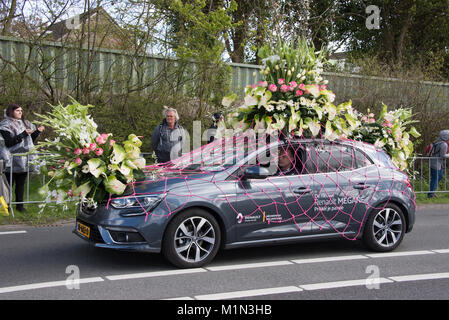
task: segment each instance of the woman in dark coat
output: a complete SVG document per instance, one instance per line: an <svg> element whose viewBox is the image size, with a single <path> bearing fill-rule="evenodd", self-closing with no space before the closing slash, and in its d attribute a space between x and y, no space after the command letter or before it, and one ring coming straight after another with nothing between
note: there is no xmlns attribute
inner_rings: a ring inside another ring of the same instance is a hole
<svg viewBox="0 0 449 320"><path fill-rule="evenodd" d="M24 206L19 202L23 202L24 188L28 170L27 156L12 156L15 154L20 154L30 152L34 147L34 143L39 135L45 128L44 126L37 127L29 121L24 119L23 114L23 110L21 106L17 104L10 104L6 110L5 118L0 124L0 133L5 145L1 147L1 158L4 160L6 169L5 169L8 182L12 171L12 181L15 186L15 201L20 203L15 206L18 211L24 211Z"/></svg>

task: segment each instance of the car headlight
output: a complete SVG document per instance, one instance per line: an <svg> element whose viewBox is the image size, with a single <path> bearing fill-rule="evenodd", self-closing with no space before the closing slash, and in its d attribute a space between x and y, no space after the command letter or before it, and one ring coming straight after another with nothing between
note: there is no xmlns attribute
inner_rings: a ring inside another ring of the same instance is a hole
<svg viewBox="0 0 449 320"><path fill-rule="evenodd" d="M129 196L121 198L115 198L110 201L111 206L117 209L144 209L145 211L149 211L155 208L160 202L164 198L165 194L158 194L156 195L149 195Z"/></svg>

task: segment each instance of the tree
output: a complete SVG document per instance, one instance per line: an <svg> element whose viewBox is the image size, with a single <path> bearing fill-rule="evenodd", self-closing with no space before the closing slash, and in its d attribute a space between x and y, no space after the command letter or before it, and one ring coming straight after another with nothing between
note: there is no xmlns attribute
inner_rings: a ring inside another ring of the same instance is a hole
<svg viewBox="0 0 449 320"><path fill-rule="evenodd" d="M370 1L369 5L376 5L380 10L380 29L368 29L365 24L368 16L365 12L366 6L365 2L360 0L345 0L337 8L338 14L347 18L335 21L336 26L335 37L349 39L346 43L347 49L355 56L367 55L376 56L392 69L403 68L414 64L418 61L423 64L428 64L435 55L440 55L445 61L449 63L449 35L447 31L449 26L449 0L376 0ZM440 76L449 73L447 68ZM434 76L438 78L439 74Z"/></svg>

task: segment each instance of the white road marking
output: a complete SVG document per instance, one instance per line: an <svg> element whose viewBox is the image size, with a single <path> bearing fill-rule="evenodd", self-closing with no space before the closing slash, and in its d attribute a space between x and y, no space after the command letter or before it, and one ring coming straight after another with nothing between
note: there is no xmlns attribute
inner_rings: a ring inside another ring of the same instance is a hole
<svg viewBox="0 0 449 320"><path fill-rule="evenodd" d="M427 280L442 279L449 278L449 272L444 272L446 273L438 273L422 274L412 275L398 276L390 277L388 278L394 281L400 282L411 281Z"/></svg>
<svg viewBox="0 0 449 320"><path fill-rule="evenodd" d="M434 252L442 254L449 253L449 249L439 249L435 250L431 250Z"/></svg>
<svg viewBox="0 0 449 320"><path fill-rule="evenodd" d="M204 268L187 269L162 271L106 276L105 278L110 281L168 276L208 272L217 272L221 271L265 267L271 267L287 265L327 262L333 262L372 258L382 258L434 254L442 254L449 253L449 249L436 249L430 250L395 252L359 255L337 256L279 261L275 261L234 265L216 266ZM304 289L309 290L314 290L346 286L365 285L366 279L360 280L339 281L305 285L251 290L222 293L231 297L244 297L252 295L256 296L259 295L283 293L283 290L288 290L284 292L300 291ZM449 272L445 273L440 273L409 275L380 278L381 283L441 279L449 278ZM55 281L53 282L47 282L6 287L0 288L0 294L5 293L63 286L67 285L67 281ZM101 282L105 280L100 277L80 279L80 284L86 283ZM25 233L27 231L12 231L8 232L1 232L0 235L4 234ZM171 298L173 299L184 300L194 298L188 297ZM200 295L195 298L214 297L209 295Z"/></svg>
<svg viewBox="0 0 449 320"><path fill-rule="evenodd" d="M267 288L261 289L249 290L228 292L212 294L201 295L195 296L195 299L200 300L218 300L238 298L258 296L265 295L286 293L295 292L299 292L303 290L299 287L293 286L286 286L284 287Z"/></svg>
<svg viewBox="0 0 449 320"><path fill-rule="evenodd" d="M260 296L263 295L282 294L286 293L316 290L322 290L340 288L354 286L366 286L371 283L367 283L367 279L358 279L356 280L349 280L329 282L309 284L305 284L297 286L292 286L268 288L260 289L237 291L218 293L201 295L197 295L192 298L190 297L184 297L165 299L163 300L190 300L194 299L199 300L217 300L239 298ZM423 274L399 276L384 278L377 278L376 283L380 284L400 282L426 280L445 279L449 278L449 272L444 273L439 273Z"/></svg>
<svg viewBox="0 0 449 320"><path fill-rule="evenodd" d="M317 263L324 262L344 261L351 260L364 259L368 259L368 257L363 255L351 255L347 256L340 256L332 257L312 258L304 259L290 260L293 262L297 264Z"/></svg>
<svg viewBox="0 0 449 320"><path fill-rule="evenodd" d="M359 279L357 280L351 280L339 281L320 283L301 285L299 287L305 290L314 290L329 289L346 287L353 286L362 286L367 285L367 280L369 279ZM376 284L387 283L391 283L395 281L391 280L390 280L386 278L378 278L374 280L376 280Z"/></svg>
<svg viewBox="0 0 449 320"><path fill-rule="evenodd" d="M169 276L187 274L203 272L207 272L208 271L202 268L196 268L194 269L184 269L178 270L160 271L143 273L127 274L120 275L106 276L105 278L112 281L119 280L124 280L154 277Z"/></svg>
<svg viewBox="0 0 449 320"><path fill-rule="evenodd" d="M0 232L0 235L4 235L17 234L23 234L28 232L23 230L21 231L14 231Z"/></svg>
<svg viewBox="0 0 449 320"><path fill-rule="evenodd" d="M435 252L433 252L430 250L424 250L420 251L411 251L395 252L377 253L371 254L367 254L365 255L371 258L379 258L396 257L409 256L418 255L435 254Z"/></svg>
<svg viewBox="0 0 449 320"><path fill-rule="evenodd" d="M54 287L63 286L69 285L67 284L73 285L73 282L69 282L66 280L61 281L47 282L24 285L15 286L7 287L0 288L0 293L8 293L20 291L24 291L38 289ZM91 278L79 279L79 284L83 284L104 281L104 279L100 277L95 277Z"/></svg>
<svg viewBox="0 0 449 320"><path fill-rule="evenodd" d="M206 269L212 271L223 271L232 270L245 269L252 268L269 267L278 266L289 265L293 264L292 262L288 261L271 261L273 262L268 262L254 263L246 264L228 265L211 267L207 267Z"/></svg>

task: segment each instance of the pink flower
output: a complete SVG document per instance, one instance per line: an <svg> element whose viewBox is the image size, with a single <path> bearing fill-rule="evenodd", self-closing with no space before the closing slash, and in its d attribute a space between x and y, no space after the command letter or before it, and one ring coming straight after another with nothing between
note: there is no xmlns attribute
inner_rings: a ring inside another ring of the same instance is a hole
<svg viewBox="0 0 449 320"><path fill-rule="evenodd" d="M260 87L267 87L268 84L267 81L259 81L258 84Z"/></svg>
<svg viewBox="0 0 449 320"><path fill-rule="evenodd" d="M368 118L365 116L364 115L361 119L362 121L366 123L367 121L368 123Z"/></svg>
<svg viewBox="0 0 449 320"><path fill-rule="evenodd" d="M270 84L268 88L270 90L268 91L275 92L277 91L277 86L274 84Z"/></svg>
<svg viewBox="0 0 449 320"><path fill-rule="evenodd" d="M392 128L393 125L390 121L386 120L385 120L383 124L383 126L390 128Z"/></svg>
<svg viewBox="0 0 449 320"><path fill-rule="evenodd" d="M289 83L290 87L290 91L294 91L292 90L294 89L298 86L297 82L293 81L292 81Z"/></svg>
<svg viewBox="0 0 449 320"><path fill-rule="evenodd" d="M96 151L94 150L98 147L97 146L95 143L91 143L89 146L90 151Z"/></svg>
<svg viewBox="0 0 449 320"><path fill-rule="evenodd" d="M282 84L280 88L281 93L282 92L286 92L289 91L289 86L285 84Z"/></svg>
<svg viewBox="0 0 449 320"><path fill-rule="evenodd" d="M299 90L300 89L304 91L305 90L305 86L302 82L299 86Z"/></svg>
<svg viewBox="0 0 449 320"><path fill-rule="evenodd" d="M279 78L278 80L278 84L281 85L285 83L285 80L283 78Z"/></svg>
<svg viewBox="0 0 449 320"><path fill-rule="evenodd" d="M375 123L376 122L374 118L371 118L367 121L370 123Z"/></svg>
<svg viewBox="0 0 449 320"><path fill-rule="evenodd" d="M82 153L86 155L87 154L89 154L90 150L90 149L85 147L85 148L82 149Z"/></svg>
<svg viewBox="0 0 449 320"><path fill-rule="evenodd" d="M108 134L102 134L96 138L97 145L98 144L100 145L106 143L107 140L109 136Z"/></svg>
<svg viewBox="0 0 449 320"><path fill-rule="evenodd" d="M77 165L81 165L82 161L80 158L76 158L75 161L75 162Z"/></svg>
<svg viewBox="0 0 449 320"><path fill-rule="evenodd" d="M115 145L115 140L111 139L110 142L111 147L114 143Z"/></svg>
<svg viewBox="0 0 449 320"><path fill-rule="evenodd" d="M100 145L105 143L105 142L101 136L99 136L95 139L97 144Z"/></svg>
<svg viewBox="0 0 449 320"><path fill-rule="evenodd" d="M254 89L258 86L256 84L252 84L251 87L253 89Z"/></svg>
<svg viewBox="0 0 449 320"><path fill-rule="evenodd" d="M77 148L74 150L74 154L76 155L80 155L82 152L83 151L79 148Z"/></svg>
<svg viewBox="0 0 449 320"><path fill-rule="evenodd" d="M295 96L302 96L303 95L303 91L299 90L297 90L295 94L297 95Z"/></svg>
<svg viewBox="0 0 449 320"><path fill-rule="evenodd" d="M327 87L324 83L322 86L321 84L320 90L326 90L327 88Z"/></svg>
<svg viewBox="0 0 449 320"><path fill-rule="evenodd" d="M95 152L95 153L97 156L101 156L103 153L103 149L101 148L97 148Z"/></svg>

